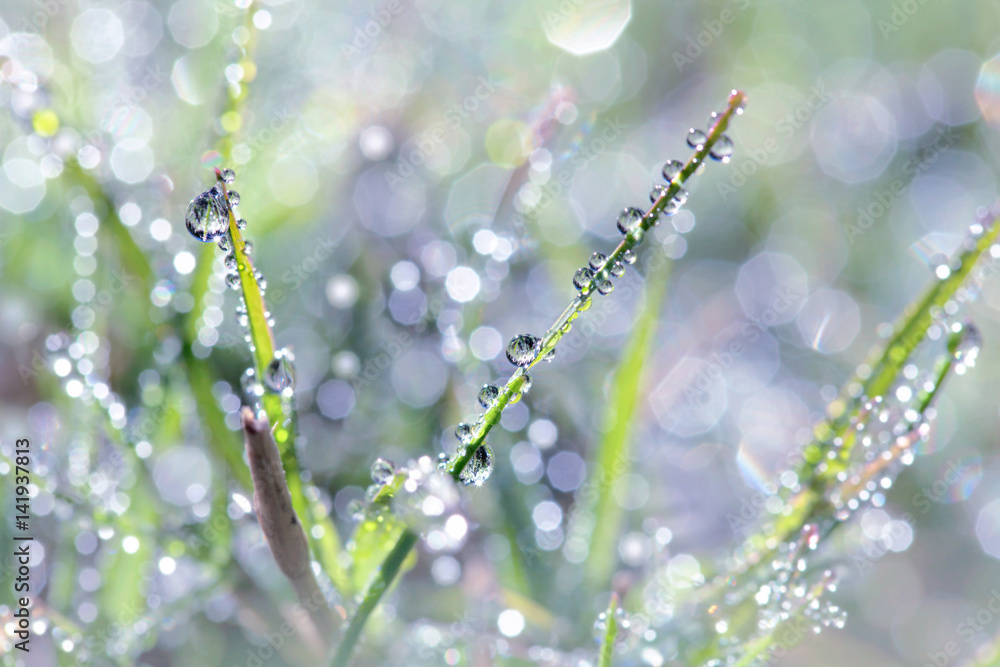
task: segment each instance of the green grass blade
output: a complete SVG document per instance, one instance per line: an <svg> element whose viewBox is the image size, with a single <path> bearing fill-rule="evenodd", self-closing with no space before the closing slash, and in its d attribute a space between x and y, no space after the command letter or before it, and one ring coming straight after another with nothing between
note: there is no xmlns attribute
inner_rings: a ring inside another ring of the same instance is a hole
<svg viewBox="0 0 1000 667"><path fill-rule="evenodd" d="M608 610L605 614L606 627L604 636L602 640L599 655L598 667L612 667L613 662L612 660L618 628L616 614L618 607L618 599L617 594L612 594Z"/></svg>
<svg viewBox="0 0 1000 667"><path fill-rule="evenodd" d="M610 391L611 399L607 406L605 435L598 446L590 471L590 478L587 488L597 493L594 507L595 521L586 566L586 579L592 588L606 588L614 565L623 512L613 493L616 482L631 469L631 425L636 412L642 386L646 360L650 357L670 269L667 262L645 279L646 293Z"/></svg>

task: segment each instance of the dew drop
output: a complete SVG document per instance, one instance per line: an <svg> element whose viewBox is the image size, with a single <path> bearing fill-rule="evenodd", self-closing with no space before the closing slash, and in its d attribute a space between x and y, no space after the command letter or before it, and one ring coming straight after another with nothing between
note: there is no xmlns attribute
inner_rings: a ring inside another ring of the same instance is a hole
<svg viewBox="0 0 1000 667"><path fill-rule="evenodd" d="M606 255L602 253L598 252L594 252L591 257L589 261L589 266L595 271L600 270L604 265L607 259Z"/></svg>
<svg viewBox="0 0 1000 667"><path fill-rule="evenodd" d="M614 289L614 284L609 280L605 279L598 282L597 289L602 295L607 295L612 293Z"/></svg>
<svg viewBox="0 0 1000 667"><path fill-rule="evenodd" d="M668 189L667 185L658 183L653 185L651 190L649 196L651 203L655 203L657 201L666 193Z"/></svg>
<svg viewBox="0 0 1000 667"><path fill-rule="evenodd" d="M222 169L221 176L224 183L230 184L235 181L235 174L234 170L230 168Z"/></svg>
<svg viewBox="0 0 1000 667"><path fill-rule="evenodd" d="M220 250L224 252L228 252L232 249L232 245L228 234L225 234L218 238L218 246Z"/></svg>
<svg viewBox="0 0 1000 667"><path fill-rule="evenodd" d="M194 198L190 203L185 216L185 224L190 234L200 241L209 242L217 239L224 235L228 228L228 219L229 209L219 187L213 187Z"/></svg>
<svg viewBox="0 0 1000 667"><path fill-rule="evenodd" d="M227 270L231 271L235 271L237 267L237 260L233 254L227 254L224 259L224 264Z"/></svg>
<svg viewBox="0 0 1000 667"><path fill-rule="evenodd" d="M246 256L252 254L254 247L252 242L248 240L244 240L243 252Z"/></svg>
<svg viewBox="0 0 1000 667"><path fill-rule="evenodd" d="M674 160L670 160L663 166L662 174L665 180L669 182L673 180L683 169L683 165L680 161Z"/></svg>
<svg viewBox="0 0 1000 667"><path fill-rule="evenodd" d="M241 387L248 396L256 398L263 395L263 388L257 379L256 374L253 368L247 368L243 375L241 377Z"/></svg>
<svg viewBox="0 0 1000 667"><path fill-rule="evenodd" d="M467 445L471 444L474 438L474 433L473 428L470 424L462 422L458 425L455 432L456 437L463 445Z"/></svg>
<svg viewBox="0 0 1000 667"><path fill-rule="evenodd" d="M645 212L641 210L633 207L626 207L619 215L617 219L617 227L622 234L626 235L638 228Z"/></svg>
<svg viewBox="0 0 1000 667"><path fill-rule="evenodd" d="M673 199L672 197L672 202L679 206L683 205L688 199L688 193L685 189L681 188L675 193Z"/></svg>
<svg viewBox="0 0 1000 667"><path fill-rule="evenodd" d="M521 334L511 339L506 350L506 355L509 361L516 366L523 367L529 366L535 358L537 351L537 346L540 341L538 337L528 334Z"/></svg>
<svg viewBox="0 0 1000 667"><path fill-rule="evenodd" d="M707 135L703 131L693 128L691 128L687 136L687 144L692 148L696 150L701 150L707 140Z"/></svg>
<svg viewBox="0 0 1000 667"><path fill-rule="evenodd" d="M487 444L483 444L478 448L461 473L459 479L463 484L473 486L480 486L488 479L492 472L493 468L493 453L491 449Z"/></svg>
<svg viewBox="0 0 1000 667"><path fill-rule="evenodd" d="M725 135L720 135L710 150L710 156L716 160L725 163L729 162L733 153L734 149L733 143L729 137Z"/></svg>
<svg viewBox="0 0 1000 667"><path fill-rule="evenodd" d="M497 386L487 384L483 386L478 395L478 403L485 409L490 409L495 404L501 392Z"/></svg>
<svg viewBox="0 0 1000 667"><path fill-rule="evenodd" d="M621 277L625 272L625 267L622 262L618 261L613 264L610 269L611 275L615 277Z"/></svg>
<svg viewBox="0 0 1000 667"><path fill-rule="evenodd" d="M955 347L953 354L955 360L960 362L967 367L973 367L983 343L982 335L977 327L971 323L966 323L963 327L960 339Z"/></svg>
<svg viewBox="0 0 1000 667"><path fill-rule="evenodd" d="M241 218L237 220L237 228L242 231L246 229L247 225L247 221L245 219Z"/></svg>
<svg viewBox="0 0 1000 667"><path fill-rule="evenodd" d="M590 282L594 276L594 271L589 268L585 267L578 270L574 275L573 280L573 284L576 289L583 291L588 287Z"/></svg>
<svg viewBox="0 0 1000 667"><path fill-rule="evenodd" d="M372 479L376 484L383 485L387 483L392 478L395 473L395 464L391 461L380 457L373 462L370 470Z"/></svg>
<svg viewBox="0 0 1000 667"><path fill-rule="evenodd" d="M601 612L595 621L593 628L593 639L599 643L603 643L608 629L608 617L606 612Z"/></svg>
<svg viewBox="0 0 1000 667"><path fill-rule="evenodd" d="M625 263L630 265L635 263L637 258L635 253L630 249L626 249L622 255L622 259Z"/></svg>
<svg viewBox="0 0 1000 667"><path fill-rule="evenodd" d="M240 279L238 273L231 273L226 276L226 283L229 288L233 290L238 290L240 287Z"/></svg>
<svg viewBox="0 0 1000 667"><path fill-rule="evenodd" d="M228 199L230 206L235 206L239 205L240 201L240 195L237 191L233 190L228 190Z"/></svg>
<svg viewBox="0 0 1000 667"><path fill-rule="evenodd" d="M287 389L293 388L295 379L294 357L288 349L283 349L276 352L274 357L268 366L265 372L265 382L270 389L276 392L281 392Z"/></svg>
<svg viewBox="0 0 1000 667"><path fill-rule="evenodd" d="M345 510L349 517L354 521L361 521L364 517L364 505L360 499L353 499L346 506Z"/></svg>
<svg viewBox="0 0 1000 667"><path fill-rule="evenodd" d="M718 121L721 115L717 111L711 112L706 125L709 129L713 128Z"/></svg>

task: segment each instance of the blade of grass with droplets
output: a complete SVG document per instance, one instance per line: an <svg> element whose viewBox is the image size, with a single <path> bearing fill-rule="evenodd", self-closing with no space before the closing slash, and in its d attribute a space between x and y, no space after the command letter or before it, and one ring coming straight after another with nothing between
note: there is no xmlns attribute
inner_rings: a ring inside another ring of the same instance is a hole
<svg viewBox="0 0 1000 667"><path fill-rule="evenodd" d="M586 580L592 588L606 588L618 548L618 538L623 509L614 496L613 491L618 480L631 469L630 435L644 374L651 352L670 269L669 263L664 263L662 268L645 277L646 293L614 380L609 391L611 397L605 412L606 429L591 466L590 480L587 488L596 490L597 496L594 506L595 522L586 563Z"/></svg>
<svg viewBox="0 0 1000 667"><path fill-rule="evenodd" d="M598 667L612 667L612 659L615 648L615 643L618 631L618 626L616 614L618 607L618 598L616 593L612 593L610 603L608 609L605 613L606 628L600 646Z"/></svg>
<svg viewBox="0 0 1000 667"><path fill-rule="evenodd" d="M315 556L339 589L344 590L347 585L347 576L338 558L342 548L336 527L324 509L306 497L294 441L294 415L285 409L279 394L265 390L260 400L270 423L275 441L279 448L288 486L296 513L303 522ZM275 356L275 346L272 332L266 316L267 311L252 261L245 251L246 243L241 234L232 206L227 206L228 210L230 243L236 262L241 291L245 304L252 348L253 362L257 380L264 384L268 368ZM216 169L217 183L228 203L228 194L221 170Z"/></svg>
<svg viewBox="0 0 1000 667"><path fill-rule="evenodd" d="M705 163L715 145L724 134L732 117L742 112L746 99L744 92L734 90L730 96L725 110L719 115L702 143L665 188L649 210L642 217L634 230L629 232L605 260L602 267L580 287L580 294L576 296L538 343L533 361L515 371L502 389L497 399L484 414L476 427L464 454L457 457L450 467L451 473L456 480L461 479L462 473L499 419L503 410L515 397L519 397L525 381L526 372L552 352L565 334L569 331L573 321L592 306L592 297L604 270L620 262L641 243L646 232L655 226L666 207L680 192L684 183Z"/></svg>
<svg viewBox="0 0 1000 667"><path fill-rule="evenodd" d="M526 380L526 370L532 367L553 350L574 320L591 306L591 293L595 288L599 271L563 312L536 347L536 354L529 364L515 371L480 420L465 454L456 458L449 468L454 480L460 481L464 470L490 431L499 421L504 408L513 401L519 400ZM640 233L628 233L603 266L609 267L624 258L627 253L640 243L645 232L656 224L660 214L680 191L683 184L705 161L715 144L723 135L732 117L742 112L746 99L744 92L734 90L730 96L725 111L717 117L703 144L698 147L678 174L674 177L639 223ZM366 590L363 604L349 624L349 631L354 633L350 644L343 642L337 654L343 661L334 665L346 664L366 620L388 586L383 584L382 575L387 571L388 558L381 566L379 579ZM402 479L397 475L385 483L371 502L381 502L392 496L402 484ZM415 536L411 543L408 537L411 533L408 529L397 544L397 548L406 541L411 549L416 542ZM393 571L394 577L406 555L404 553ZM395 548L389 558L396 557ZM373 601L371 606L366 606L369 600Z"/></svg>

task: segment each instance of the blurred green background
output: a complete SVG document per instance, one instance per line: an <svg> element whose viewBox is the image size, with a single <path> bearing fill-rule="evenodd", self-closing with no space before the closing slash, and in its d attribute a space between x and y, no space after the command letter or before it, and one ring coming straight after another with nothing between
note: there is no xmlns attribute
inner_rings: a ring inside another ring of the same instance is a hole
<svg viewBox="0 0 1000 667"><path fill-rule="evenodd" d="M686 209L659 227L590 329L574 331L489 438L497 459L491 481L464 494L470 529L423 542L418 563L372 625L359 664L583 664L597 652L579 618L596 617L608 596L582 597L581 546L567 536L573 498L613 417L613 378L649 278L663 303L630 429L634 465L613 491L623 514L615 565L629 581L676 556L721 557L738 542L731 522L765 488L878 336L960 245L977 209L995 200L1000 110L1000 2L981 0L648 2L567 0L557 3L421 0L350 3L264 2L82 2L5 0L0 15L0 435L3 516L13 516L10 458L16 437L32 438L37 492L31 503L39 544L31 577L44 602L32 659L16 662L8 635L0 637L3 664L253 665L290 596L256 527L239 462L240 378L250 359L217 248L200 244L184 230L186 204L212 182L221 151L229 151L256 264L265 276L277 343L295 351L301 456L306 473L345 536L377 455L398 461L455 450L454 425L474 417L478 389L511 373L502 349L513 334L544 332L573 295L571 277L593 252L612 249L620 207L644 205L666 159L687 159L686 134L722 108L731 88L746 90L750 103L733 125L734 158L693 178ZM961 650L946 664L975 664L978 647L996 645L1000 613L966 638L960 624L1000 594L1000 465L996 450L1000 284L992 280L965 313L984 334L980 364L943 391L933 438L901 480L837 538L844 581L834 598L850 613L845 629L808 638L782 665L924 665L953 640ZM11 573L4 549L0 617L10 632ZM662 642L651 654L636 648L624 664L670 664ZM296 664L302 657L287 646L262 664ZM227 112L230 96L247 93L239 112ZM733 340L745 342L745 354L725 356ZM661 258L676 259L669 279Z"/></svg>

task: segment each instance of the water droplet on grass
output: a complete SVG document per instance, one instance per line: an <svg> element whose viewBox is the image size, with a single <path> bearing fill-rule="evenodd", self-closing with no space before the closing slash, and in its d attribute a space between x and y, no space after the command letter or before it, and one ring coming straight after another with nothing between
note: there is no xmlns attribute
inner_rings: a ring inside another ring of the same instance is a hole
<svg viewBox="0 0 1000 667"><path fill-rule="evenodd" d="M265 382L270 389L279 393L287 389L293 388L295 379L294 357L290 351L284 349L276 352L274 357L265 372Z"/></svg>
<svg viewBox="0 0 1000 667"><path fill-rule="evenodd" d="M705 143L707 140L707 135L703 131L693 128L689 130L687 138L687 143L692 149L699 150L703 148Z"/></svg>
<svg viewBox="0 0 1000 667"><path fill-rule="evenodd" d="M221 177L224 183L230 184L235 181L235 174L234 170L230 168L226 168L221 171Z"/></svg>
<svg viewBox="0 0 1000 667"><path fill-rule="evenodd" d="M605 254L598 252L594 252L591 257L589 261L589 266L595 271L599 270L603 267L605 263L607 258Z"/></svg>
<svg viewBox="0 0 1000 667"><path fill-rule="evenodd" d="M194 198L190 203L185 216L185 224L190 234L200 241L209 242L222 237L228 229L228 221L229 209L219 187L213 187Z"/></svg>
<svg viewBox="0 0 1000 667"><path fill-rule="evenodd" d="M617 219L617 226L620 232L624 235L628 234L639 228L639 226L644 214L642 210L632 207L626 207L619 215Z"/></svg>
<svg viewBox="0 0 1000 667"><path fill-rule="evenodd" d="M538 337L528 334L521 334L511 339L506 350L506 355L509 361L516 366L523 367L529 366L534 359L537 352L536 348L540 340Z"/></svg>
<svg viewBox="0 0 1000 667"><path fill-rule="evenodd" d="M483 444L476 451L463 470L459 477L460 480L463 484L473 486L480 486L488 479L492 472L493 466L493 453L491 449L487 444Z"/></svg>
<svg viewBox="0 0 1000 667"><path fill-rule="evenodd" d="M472 443L474 436L473 427L467 423L462 422L458 425L455 432L456 438L464 445L468 445Z"/></svg>
<svg viewBox="0 0 1000 667"><path fill-rule="evenodd" d="M587 288L595 273L589 268L584 267L578 270L573 277L573 284L575 288L582 291Z"/></svg>
<svg viewBox="0 0 1000 667"><path fill-rule="evenodd" d="M235 206L239 205L240 201L240 195L237 191L233 190L228 190L228 199L230 206Z"/></svg>
<svg viewBox="0 0 1000 667"><path fill-rule="evenodd" d="M662 170L662 174L665 180L669 182L673 180L683 169L683 165L680 161L674 160L669 160L664 166Z"/></svg>
<svg viewBox="0 0 1000 667"><path fill-rule="evenodd" d="M728 163L734 151L733 143L729 137L721 134L711 148L710 155L713 159L724 163Z"/></svg>
<svg viewBox="0 0 1000 667"><path fill-rule="evenodd" d="M478 401L483 408L488 410L495 404L500 394L500 389L493 385L488 384L483 386L478 395Z"/></svg>
<svg viewBox="0 0 1000 667"><path fill-rule="evenodd" d="M384 485L392 478L395 472L395 466L393 462L380 457L373 462L370 470L373 481L377 484Z"/></svg>

